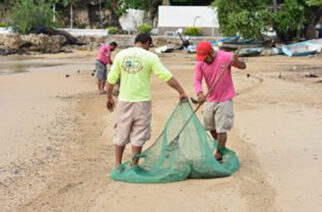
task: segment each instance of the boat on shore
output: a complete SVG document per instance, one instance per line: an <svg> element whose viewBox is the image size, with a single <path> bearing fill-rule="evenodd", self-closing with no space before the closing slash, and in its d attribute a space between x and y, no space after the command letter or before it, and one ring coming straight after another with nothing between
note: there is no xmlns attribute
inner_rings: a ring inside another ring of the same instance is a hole
<svg viewBox="0 0 322 212"><path fill-rule="evenodd" d="M286 45L282 46L282 52L290 57L297 56L306 56L311 55L316 53L318 49L310 44L308 41L303 41L305 42L293 43L295 44Z"/></svg>

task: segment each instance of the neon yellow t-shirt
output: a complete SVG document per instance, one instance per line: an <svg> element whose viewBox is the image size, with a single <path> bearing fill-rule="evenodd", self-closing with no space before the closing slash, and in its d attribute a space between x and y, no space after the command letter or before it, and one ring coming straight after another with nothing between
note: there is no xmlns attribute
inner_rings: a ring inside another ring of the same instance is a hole
<svg viewBox="0 0 322 212"><path fill-rule="evenodd" d="M155 74L160 79L165 82L169 81L172 77L172 75L163 65L157 55L153 53L138 47L133 47L120 51L116 56L110 71L108 75L108 82L111 84L115 84L120 78L120 89L119 100L127 102L134 102L151 101L151 88L150 81L151 73Z"/></svg>

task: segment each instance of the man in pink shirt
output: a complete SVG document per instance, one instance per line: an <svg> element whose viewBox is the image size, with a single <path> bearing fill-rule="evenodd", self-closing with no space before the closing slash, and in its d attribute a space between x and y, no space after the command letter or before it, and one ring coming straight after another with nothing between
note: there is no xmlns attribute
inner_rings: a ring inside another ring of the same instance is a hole
<svg viewBox="0 0 322 212"><path fill-rule="evenodd" d="M214 139L218 140L218 147L214 156L218 161L222 161L222 151L224 151L227 139L227 132L232 128L234 119L233 104L232 99L236 96L231 73L231 66L241 69L245 69L246 65L243 61L239 60L238 56L232 54L232 53L221 51L214 51L210 42L200 42L197 47L197 53L195 70L194 87L195 91L198 96L199 103L205 102L203 110L204 126L205 129L210 132ZM209 93L207 96L204 95L202 87L202 80L204 77L208 90L212 88ZM216 81L216 86L212 87Z"/></svg>
<svg viewBox="0 0 322 212"><path fill-rule="evenodd" d="M98 80L98 89L100 94L104 94L106 93L104 90L105 85L107 77L107 66L108 64L112 65L113 63L111 59L111 55L114 50L116 49L117 45L117 43L116 42L112 42L108 45L109 44L104 44L100 47L99 52L96 59L96 65L95 63L96 69L97 76L96 74L96 76Z"/></svg>

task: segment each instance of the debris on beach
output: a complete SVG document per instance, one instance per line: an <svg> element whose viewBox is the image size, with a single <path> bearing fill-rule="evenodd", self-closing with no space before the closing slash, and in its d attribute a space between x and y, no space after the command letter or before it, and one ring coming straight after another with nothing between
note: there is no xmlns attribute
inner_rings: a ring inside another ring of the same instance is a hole
<svg viewBox="0 0 322 212"><path fill-rule="evenodd" d="M166 46L162 46L155 49L155 52L159 54L168 53L169 53L175 50L175 46L173 45L164 45Z"/></svg>

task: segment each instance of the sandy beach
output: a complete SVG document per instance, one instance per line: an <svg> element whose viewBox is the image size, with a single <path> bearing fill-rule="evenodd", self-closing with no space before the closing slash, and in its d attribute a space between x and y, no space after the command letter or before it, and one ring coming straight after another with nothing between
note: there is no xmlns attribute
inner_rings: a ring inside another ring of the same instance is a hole
<svg viewBox="0 0 322 212"><path fill-rule="evenodd" d="M109 173L114 167L114 150L112 140L112 131L116 113L108 113L105 106L105 97L97 94L95 79L91 74L94 68L95 52L78 51L73 53L35 56L16 56L0 57L0 211L112 211L187 211L191 212L234 211L322 211L322 56L293 58L282 56L245 58L248 68L242 71L234 70L234 82L238 94L234 101L236 119L234 129L229 133L228 146L236 152L241 161L241 169L231 177L202 180L190 180L167 184L130 184L112 181L109 177ZM162 130L166 120L177 103L178 99L177 94L157 78L152 76L152 137L145 147L151 145ZM194 68L194 55L182 53L163 54L161 58L165 65L185 87L186 92L191 96L195 96L192 85ZM130 158L130 152L127 148L126 159Z"/></svg>

